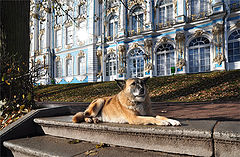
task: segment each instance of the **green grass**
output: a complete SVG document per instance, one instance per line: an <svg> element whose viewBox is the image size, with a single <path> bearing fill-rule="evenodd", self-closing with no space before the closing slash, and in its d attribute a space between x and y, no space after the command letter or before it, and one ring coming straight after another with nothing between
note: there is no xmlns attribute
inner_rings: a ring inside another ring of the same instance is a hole
<svg viewBox="0 0 240 157"><path fill-rule="evenodd" d="M240 101L240 70L236 70L232 71L227 71L206 73L194 74L188 74L171 76L163 77L157 77L149 79L147 84L151 98L152 102L197 102L212 101L216 102L227 101ZM117 94L120 90L115 82L105 82L101 83L88 83L76 84L54 85L39 86L35 88L35 93L38 99L42 101L51 101L74 102L90 102L95 98Z"/></svg>

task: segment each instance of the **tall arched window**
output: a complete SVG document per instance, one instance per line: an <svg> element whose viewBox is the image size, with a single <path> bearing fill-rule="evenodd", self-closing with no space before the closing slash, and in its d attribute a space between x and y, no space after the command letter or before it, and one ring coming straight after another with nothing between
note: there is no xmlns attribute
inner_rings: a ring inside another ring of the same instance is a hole
<svg viewBox="0 0 240 157"><path fill-rule="evenodd" d="M111 18L109 20L109 36L112 38L116 37L118 33L118 21L117 16L113 16L115 15L111 16Z"/></svg>
<svg viewBox="0 0 240 157"><path fill-rule="evenodd" d="M55 31L55 48L60 48L62 45L62 31L63 30L59 29Z"/></svg>
<svg viewBox="0 0 240 157"><path fill-rule="evenodd" d="M210 43L208 39L204 37L198 37L194 39L189 43L189 50L188 54L189 60L189 71L190 73L205 72L210 71Z"/></svg>
<svg viewBox="0 0 240 157"><path fill-rule="evenodd" d="M106 63L106 76L111 76L116 75L117 71L117 65L116 54L112 53L110 53L107 58Z"/></svg>
<svg viewBox="0 0 240 157"><path fill-rule="evenodd" d="M139 7L137 7L133 10L131 16L132 14L132 31L133 29L135 33L140 32L143 30L143 17L144 13L142 8L138 6Z"/></svg>
<svg viewBox="0 0 240 157"><path fill-rule="evenodd" d="M56 78L61 77L61 69L62 71L61 63L62 62L58 61L56 63L56 75L54 76L58 77Z"/></svg>
<svg viewBox="0 0 240 157"><path fill-rule="evenodd" d="M129 77L132 78L139 77L143 77L144 75L144 59L143 55L144 53L141 49L137 48L136 48L132 50L131 50L129 54L129 63L128 61L129 67Z"/></svg>
<svg viewBox="0 0 240 157"><path fill-rule="evenodd" d="M80 56L82 57L78 57L78 75L82 75L86 73L86 60L85 56Z"/></svg>
<svg viewBox="0 0 240 157"><path fill-rule="evenodd" d="M173 45L168 43L163 43L165 44L161 44L157 49L157 75L159 76L170 75L171 73L171 67L175 67L175 60L174 49Z"/></svg>
<svg viewBox="0 0 240 157"><path fill-rule="evenodd" d="M231 34L228 39L228 62L235 62L240 61L240 30L237 30L232 33Z"/></svg>
<svg viewBox="0 0 240 157"><path fill-rule="evenodd" d="M234 11L237 10L235 11L240 10L240 1L238 0L230 0L229 5L230 5L230 9L233 11Z"/></svg>
<svg viewBox="0 0 240 157"><path fill-rule="evenodd" d="M42 34L40 38L40 50L43 50L45 47L45 34Z"/></svg>
<svg viewBox="0 0 240 157"><path fill-rule="evenodd" d="M66 76L72 76L72 59L67 59L66 62Z"/></svg>
<svg viewBox="0 0 240 157"><path fill-rule="evenodd" d="M173 21L173 3L172 1L174 0L163 0L165 1L160 1L159 6L159 18L158 20L160 24L165 24L174 22Z"/></svg>
<svg viewBox="0 0 240 157"><path fill-rule="evenodd" d="M70 27L66 27L66 45L74 44L73 43L73 26L68 26Z"/></svg>
<svg viewBox="0 0 240 157"><path fill-rule="evenodd" d="M191 0L191 20L194 20L205 17L207 14L208 16L209 8L209 0Z"/></svg>
<svg viewBox="0 0 240 157"><path fill-rule="evenodd" d="M78 17L82 16L82 15L86 14L86 2L82 1L84 3L81 3L78 5L77 12Z"/></svg>

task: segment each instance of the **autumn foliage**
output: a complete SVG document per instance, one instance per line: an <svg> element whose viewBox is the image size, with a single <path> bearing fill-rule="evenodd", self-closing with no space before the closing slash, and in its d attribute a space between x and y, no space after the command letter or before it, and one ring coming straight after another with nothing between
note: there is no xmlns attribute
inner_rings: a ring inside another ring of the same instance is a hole
<svg viewBox="0 0 240 157"><path fill-rule="evenodd" d="M240 70L235 70L231 71L226 71L206 73L192 74L187 74L171 76L161 77L156 77L149 79L147 84L151 98L152 102L203 102L236 101L240 101ZM91 83L73 84L55 85L39 86L35 89L35 93L37 94L40 101L53 101L76 102L89 102L96 98L105 96L109 96L118 93L120 90L115 82L105 82L101 83Z"/></svg>
<svg viewBox="0 0 240 157"><path fill-rule="evenodd" d="M15 121L31 110L34 105L33 96L33 87L32 76L29 70L28 62L24 62L22 58L20 53L7 52L5 46L3 33L1 33L0 48L0 55L1 53L0 62L0 99L4 105L0 105L0 129Z"/></svg>

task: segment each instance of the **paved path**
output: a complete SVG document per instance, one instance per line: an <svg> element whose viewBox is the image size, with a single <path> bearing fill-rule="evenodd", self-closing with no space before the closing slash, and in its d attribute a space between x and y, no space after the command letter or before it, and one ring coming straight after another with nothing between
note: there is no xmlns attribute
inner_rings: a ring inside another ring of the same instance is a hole
<svg viewBox="0 0 240 157"><path fill-rule="evenodd" d="M240 120L240 101L238 102L223 102L219 103L199 102L192 103L176 102L172 103L154 102L152 104L153 112L156 114L160 115L174 118L179 119L204 119L208 120L212 119L217 120ZM43 106L47 104L51 106L52 107L56 106L73 105L79 105L86 106L90 103L70 102L72 103L66 102L38 102L39 106Z"/></svg>
<svg viewBox="0 0 240 157"><path fill-rule="evenodd" d="M161 114L162 116L173 117L179 119L204 119L225 120L240 120L240 102L227 102L223 103L153 103L153 111L158 114Z"/></svg>

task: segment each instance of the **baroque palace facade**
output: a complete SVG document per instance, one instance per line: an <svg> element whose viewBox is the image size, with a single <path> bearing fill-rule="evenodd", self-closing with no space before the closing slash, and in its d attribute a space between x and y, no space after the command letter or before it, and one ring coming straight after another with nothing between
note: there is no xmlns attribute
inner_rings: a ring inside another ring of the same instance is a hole
<svg viewBox="0 0 240 157"><path fill-rule="evenodd" d="M46 75L42 76L38 83L43 84L49 84L54 79L57 84L105 81L111 81L115 79L125 79L135 77L155 77L176 74L208 72L218 70L225 70L240 69L240 0L68 0L48 1L40 2L35 0L31 2L31 13L30 28L31 48L30 52L31 56L31 66L47 65L48 67L41 70L42 73L46 72Z"/></svg>

